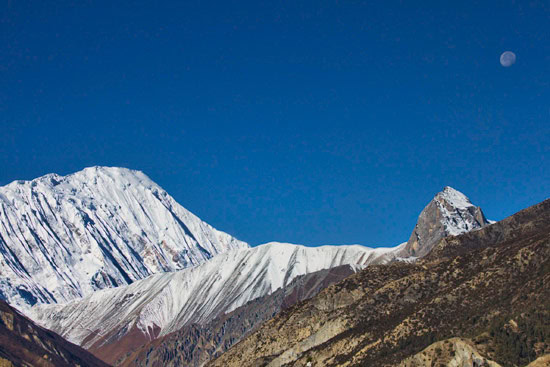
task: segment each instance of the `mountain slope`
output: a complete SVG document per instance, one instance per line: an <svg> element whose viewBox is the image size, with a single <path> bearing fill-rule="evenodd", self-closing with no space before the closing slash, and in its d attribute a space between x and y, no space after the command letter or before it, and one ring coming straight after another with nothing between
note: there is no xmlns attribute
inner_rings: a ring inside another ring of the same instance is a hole
<svg viewBox="0 0 550 367"><path fill-rule="evenodd" d="M181 269L199 264L219 253L248 246L229 235L216 230L182 207L160 187L141 172L120 168L93 167L64 177L52 174L30 181L17 181L0 188L0 298L23 309L36 303L62 303L88 295L99 289L126 285L155 273Z"/></svg>
<svg viewBox="0 0 550 367"><path fill-rule="evenodd" d="M282 310L296 303L313 296L326 287L343 279L356 272L356 268L349 265L344 265L322 270L297 277L289 284L273 293L253 300L231 312L220 316L204 324L195 324L187 325L177 331L154 340L138 348L116 365L131 367L146 366L154 367L201 366L211 359L223 353L264 322ZM114 360L109 358L119 352L120 345L116 343L97 350L91 349L93 353L109 362Z"/></svg>
<svg viewBox="0 0 550 367"><path fill-rule="evenodd" d="M109 366L80 347L66 341L56 334L37 326L3 301L0 301L0 366L51 367L88 366L106 367Z"/></svg>
<svg viewBox="0 0 550 367"><path fill-rule="evenodd" d="M394 366L420 352L434 342L456 337L472 338L478 350L484 350L488 359L505 366L524 365L538 357L550 352L550 327L547 322L550 317L550 199L499 222L473 232L441 240L435 247L443 257L431 257L412 263L394 263L382 266L371 266L320 292L317 296L282 312L214 361L209 366L239 367L254 366L305 366L310 362L312 366Z"/></svg>
<svg viewBox="0 0 550 367"><path fill-rule="evenodd" d="M55 331L69 340L86 348L96 349L123 339L135 339L142 343L178 330L189 324L203 324L225 313L230 312L252 300L272 293L289 284L298 276L342 265L364 266L376 262L388 262L394 259L393 249L380 248L372 249L361 246L323 246L314 248L281 243L270 243L253 248L241 249L222 254L199 266L175 272L154 275L127 286L99 291L64 305L47 305L31 308L31 317L44 327Z"/></svg>

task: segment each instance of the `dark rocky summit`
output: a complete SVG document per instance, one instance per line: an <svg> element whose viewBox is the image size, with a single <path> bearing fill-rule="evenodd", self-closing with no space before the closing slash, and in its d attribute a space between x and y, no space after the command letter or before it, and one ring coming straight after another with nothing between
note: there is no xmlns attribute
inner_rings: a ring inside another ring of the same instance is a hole
<svg viewBox="0 0 550 367"><path fill-rule="evenodd" d="M409 239L402 255L404 257L413 256L418 257L422 257L428 254L435 245L443 238L453 235L457 235L479 229L489 224L480 207L474 206L465 195L452 188L447 186L443 191L437 194L434 198L423 210L419 216L417 223Z"/></svg>
<svg viewBox="0 0 550 367"><path fill-rule="evenodd" d="M0 366L5 367L17 366L40 367L54 367L77 366L106 367L109 366L82 348L67 341L55 333L38 326L3 301L0 301Z"/></svg>

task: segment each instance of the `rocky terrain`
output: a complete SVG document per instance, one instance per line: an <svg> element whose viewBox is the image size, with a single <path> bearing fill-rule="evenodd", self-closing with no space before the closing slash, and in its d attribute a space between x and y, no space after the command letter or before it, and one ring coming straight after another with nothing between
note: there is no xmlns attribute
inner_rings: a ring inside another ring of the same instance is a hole
<svg viewBox="0 0 550 367"><path fill-rule="evenodd" d="M371 266L323 290L316 296L283 311L208 365L214 366L397 366L418 361L418 353L441 353L440 365L454 365L443 354L442 344L430 345L455 338L467 340L459 345L452 341L453 358L461 359L459 350L473 350L486 362L507 366L524 366L549 353L550 321L550 199L500 221L473 232L440 240L426 258L413 263L396 263L380 266ZM426 362L423 366L434 365Z"/></svg>
<svg viewBox="0 0 550 367"><path fill-rule="evenodd" d="M3 301L0 301L0 366L5 367L67 367L71 366L92 367L106 367L109 366L80 347L66 341L56 334L38 326Z"/></svg>
<svg viewBox="0 0 550 367"><path fill-rule="evenodd" d="M417 354L407 358L398 365L398 367L424 367L429 366L452 367L501 367L501 365L482 356L480 352L477 348L483 348L483 346L477 345L469 339L457 338L452 338L442 341L436 342ZM546 367L550 366L550 354L546 354L524 366L527 367ZM485 355L488 352L484 350Z"/></svg>
<svg viewBox="0 0 550 367"><path fill-rule="evenodd" d="M527 367L546 367L550 366L550 354L548 354L538 358L534 361L530 363L529 363Z"/></svg>

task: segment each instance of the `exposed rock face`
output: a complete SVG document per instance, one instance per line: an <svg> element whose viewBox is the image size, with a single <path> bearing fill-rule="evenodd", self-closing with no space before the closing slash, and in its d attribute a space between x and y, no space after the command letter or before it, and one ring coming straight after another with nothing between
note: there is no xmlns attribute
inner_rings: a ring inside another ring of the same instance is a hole
<svg viewBox="0 0 550 367"><path fill-rule="evenodd" d="M85 350L63 339L59 335L38 326L8 305L4 301L0 301L0 366L37 367L67 367L72 366L107 367L108 365L101 361Z"/></svg>
<svg viewBox="0 0 550 367"><path fill-rule="evenodd" d="M419 353L406 359L400 363L398 367L429 367L433 366L450 367L501 367L501 365L482 356L470 340L458 338L452 338L446 340L437 342L431 345Z"/></svg>
<svg viewBox="0 0 550 367"><path fill-rule="evenodd" d="M303 300L310 298L329 285L339 281L354 273L356 269L348 265L344 265L304 275L297 278L289 285L279 289L275 293L258 298L232 312L221 316L203 325L197 324L188 325L178 331L162 337L142 346L128 356L122 361L115 364L127 367L136 366L165 367L188 366L202 366L211 359L220 355L247 335L257 327L281 311ZM108 347L93 353L105 359L109 355ZM118 345L112 346L118 349Z"/></svg>
<svg viewBox="0 0 550 367"><path fill-rule="evenodd" d="M182 207L160 187L141 172L122 168L93 167L64 177L52 174L30 181L17 181L0 188L0 298L23 310L35 304L62 303L91 294L96 290L126 285L155 273L178 270L199 264L220 253L249 246L225 233L216 230Z"/></svg>
<svg viewBox="0 0 550 367"><path fill-rule="evenodd" d="M547 338L550 333L547 323L539 321L550 319L550 199L477 231L441 240L435 247L440 256L436 257L429 256L414 263L396 263L380 266L372 266L325 289L313 298L283 311L208 365L224 367L295 366L375 366L395 366L436 342L454 337L478 335L473 342L483 358L502 365L526 365L531 360L550 352ZM525 352L516 353L514 347ZM511 324L516 330L508 331Z"/></svg>
<svg viewBox="0 0 550 367"><path fill-rule="evenodd" d="M442 192L438 193L430 203L424 208L419 217L416 225L410 237L404 250L404 256L409 256L422 257L429 253L433 247L443 238L449 236L454 236L484 227L490 223L485 217L481 209L473 205L465 195L452 188L447 186Z"/></svg>

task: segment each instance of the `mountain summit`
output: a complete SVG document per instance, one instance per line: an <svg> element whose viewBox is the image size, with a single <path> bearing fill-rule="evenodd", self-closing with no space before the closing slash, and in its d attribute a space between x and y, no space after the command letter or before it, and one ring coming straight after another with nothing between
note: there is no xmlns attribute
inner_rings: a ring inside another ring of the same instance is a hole
<svg viewBox="0 0 550 367"><path fill-rule="evenodd" d="M123 168L91 167L67 176L49 174L31 181L16 181L0 188L0 298L18 307L26 308L36 303L62 303L91 294L96 290L128 284L156 273L177 270L197 265L220 253L237 248L248 248L247 244L213 228L178 204L168 193L141 172Z"/></svg>
<svg viewBox="0 0 550 367"><path fill-rule="evenodd" d="M417 223L403 251L403 256L423 257L443 238L451 235L454 236L484 227L490 223L485 217L481 209L471 203L469 199L462 193L446 185L443 191L439 192L423 210L419 216Z"/></svg>

